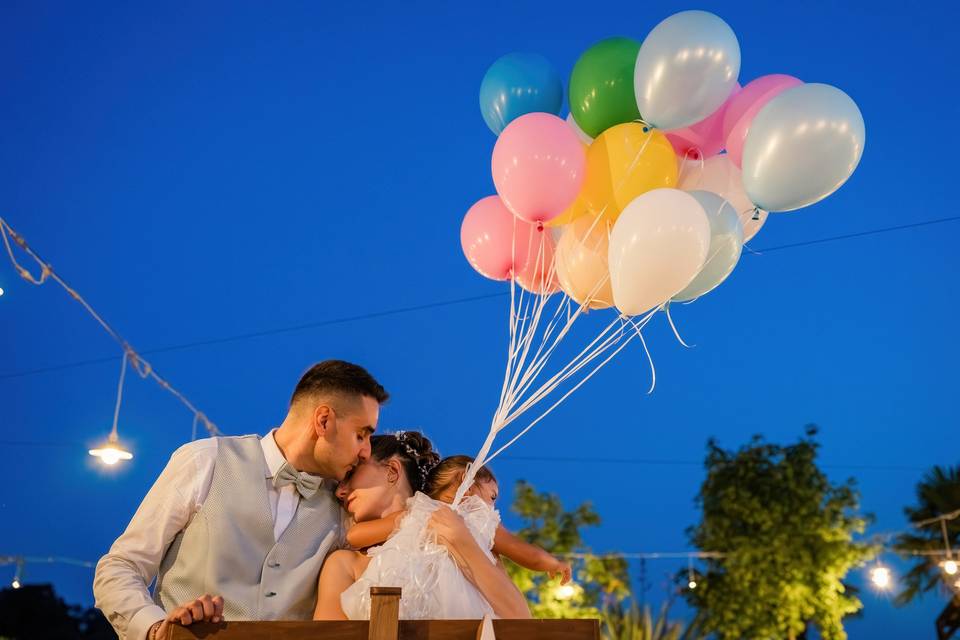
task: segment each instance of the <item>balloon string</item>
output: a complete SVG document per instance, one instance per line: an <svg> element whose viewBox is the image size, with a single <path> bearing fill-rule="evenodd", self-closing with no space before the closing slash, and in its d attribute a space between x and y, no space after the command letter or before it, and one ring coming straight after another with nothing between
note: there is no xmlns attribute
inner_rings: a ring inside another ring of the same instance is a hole
<svg viewBox="0 0 960 640"><path fill-rule="evenodd" d="M635 337L639 337L645 348L654 378L653 382L655 385L655 370L640 329L648 322L656 311L651 311L639 323L629 320L636 330L624 339L622 328L622 320L626 316L619 316L612 324L620 324L621 330L615 334L615 338L610 346L620 343L615 350L558 400L516 435L487 458L487 462L492 460L524 435L558 406L567 398L595 374L623 349ZM608 349L610 347L605 347L578 365L578 369L584 366Z"/></svg>
<svg viewBox="0 0 960 640"><path fill-rule="evenodd" d="M645 322L639 325L630 317L626 317L626 319L634 328L638 337L639 337L645 352L651 372L651 385L647 393L649 396L654 391L656 383L656 372L654 363L646 342L642 334L642 330L646 324ZM651 312L645 319L646 320L653 316Z"/></svg>
<svg viewBox="0 0 960 640"><path fill-rule="evenodd" d="M670 309L670 302L666 302L662 307L671 328L678 342L685 348L691 348L696 345L688 345L683 339L679 333L672 317Z"/></svg>

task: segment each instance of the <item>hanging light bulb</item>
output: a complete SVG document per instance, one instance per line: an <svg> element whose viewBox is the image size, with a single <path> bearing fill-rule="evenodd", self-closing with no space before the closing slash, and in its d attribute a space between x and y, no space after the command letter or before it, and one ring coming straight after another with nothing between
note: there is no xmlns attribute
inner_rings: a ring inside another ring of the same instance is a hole
<svg viewBox="0 0 960 640"><path fill-rule="evenodd" d="M688 588L691 590L695 589L697 586L693 569L693 560L692 556L688 556Z"/></svg>
<svg viewBox="0 0 960 640"><path fill-rule="evenodd" d="M129 460L133 458L133 454L122 447L115 435L111 433L106 443L101 447L89 450L89 455L99 458L102 463L106 465L111 466L122 460Z"/></svg>
<svg viewBox="0 0 960 640"><path fill-rule="evenodd" d="M16 568L14 577L11 583L11 587L14 589L18 589L22 587L21 581L23 570L24 561L21 559L16 562Z"/></svg>
<svg viewBox="0 0 960 640"><path fill-rule="evenodd" d="M892 584L892 575L890 569L882 565L878 565L870 570L870 578L874 586L879 589L884 590L889 589Z"/></svg>
<svg viewBox="0 0 960 640"><path fill-rule="evenodd" d="M691 579L688 583L688 588L692 590L696 588L697 587L697 583L695 580Z"/></svg>
<svg viewBox="0 0 960 640"><path fill-rule="evenodd" d="M128 352L126 349L123 355L112 429L105 444L99 448L89 449L89 454L97 458L104 464L111 467L121 460L129 460L133 458L133 454L122 447L119 442L118 435L118 422L119 412L122 400L122 394L126 368L128 359Z"/></svg>
<svg viewBox="0 0 960 640"><path fill-rule="evenodd" d="M956 575L958 572L958 564L955 560L951 559L947 559L940 564L944 572L945 573L950 576Z"/></svg>
<svg viewBox="0 0 960 640"><path fill-rule="evenodd" d="M4 294L4 291L2 287L0 287L0 296L1 298Z"/></svg>

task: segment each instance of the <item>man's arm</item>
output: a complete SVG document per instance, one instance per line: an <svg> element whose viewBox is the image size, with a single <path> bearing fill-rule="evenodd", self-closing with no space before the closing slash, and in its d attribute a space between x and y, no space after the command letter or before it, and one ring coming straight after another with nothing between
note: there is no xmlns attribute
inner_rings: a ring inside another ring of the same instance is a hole
<svg viewBox="0 0 960 640"><path fill-rule="evenodd" d="M122 640L145 640L151 626L167 617L167 613L155 604L149 592L149 586L156 576L165 552L178 533L186 526L209 490L216 453L216 440L210 439L187 444L175 453L144 499L125 531L114 543L108 553L98 562L94 579L95 606L103 612Z"/></svg>

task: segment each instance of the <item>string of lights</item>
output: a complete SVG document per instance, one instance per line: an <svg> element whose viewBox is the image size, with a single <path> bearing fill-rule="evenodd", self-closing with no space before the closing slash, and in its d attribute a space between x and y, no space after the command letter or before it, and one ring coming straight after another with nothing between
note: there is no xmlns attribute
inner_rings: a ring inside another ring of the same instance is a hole
<svg viewBox="0 0 960 640"><path fill-rule="evenodd" d="M189 400L163 377L158 374L150 363L143 358L90 304L53 269L49 262L43 260L18 232L0 216L0 235L9 258L17 274L24 280L36 286L41 286L49 280L61 286L71 298L78 302L112 339L119 344L122 350L122 362L112 428L106 443L100 447L89 450L90 455L99 458L104 464L113 465L119 461L132 459L133 455L121 446L118 434L118 423L125 375L128 364L144 379L152 379L182 403L193 415L193 430L195 435L197 425L202 424L211 436L223 434L213 422ZM35 275L19 263L10 240L39 267L39 274Z"/></svg>
<svg viewBox="0 0 960 640"><path fill-rule="evenodd" d="M688 573L688 589L695 589L697 585L693 564L695 560L721 560L730 554L714 551L656 551L646 552L565 553L562 557L572 560L606 559L629 560L663 560L678 559L687 561ZM19 589L24 583L25 568L27 564L62 564L92 569L96 566L96 562L60 556L0 555L0 566L16 565L15 572L10 584L13 589ZM889 567L878 562L867 571L871 581L877 589L885 590L893 587L893 574ZM912 551L896 550L886 544L881 552L896 554L902 556L943 556L945 552L932 550L922 551ZM959 572L957 562L949 559L949 554L956 553L960 550L947 547L947 559L939 564L946 576L952 577ZM577 587L573 585L572 590L564 589L558 592L559 597L572 597L577 591ZM954 586L960 591L960 580Z"/></svg>

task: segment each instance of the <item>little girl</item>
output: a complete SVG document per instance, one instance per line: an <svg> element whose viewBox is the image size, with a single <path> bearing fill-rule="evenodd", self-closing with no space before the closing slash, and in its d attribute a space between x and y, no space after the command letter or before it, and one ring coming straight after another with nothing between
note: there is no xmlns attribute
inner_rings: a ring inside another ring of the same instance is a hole
<svg viewBox="0 0 960 640"><path fill-rule="evenodd" d="M562 584L569 583L571 576L571 566L537 546L526 542L508 531L498 522L493 539L492 550L495 555L507 557L520 566L531 570L546 572L552 577L560 575ZM467 465L473 462L473 458L463 455L446 457L428 472L422 492L437 501L448 503L452 502L466 472ZM346 535L347 542L356 549L363 549L384 543L396 530L406 511L400 511L383 518L352 524ZM467 496L477 496L492 509L498 496L498 486L495 476L487 467L483 467L476 473L474 485L466 492Z"/></svg>

